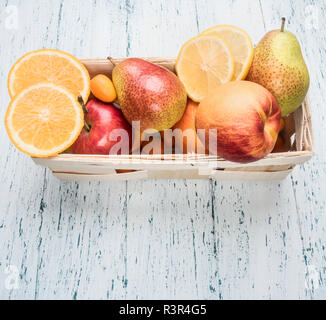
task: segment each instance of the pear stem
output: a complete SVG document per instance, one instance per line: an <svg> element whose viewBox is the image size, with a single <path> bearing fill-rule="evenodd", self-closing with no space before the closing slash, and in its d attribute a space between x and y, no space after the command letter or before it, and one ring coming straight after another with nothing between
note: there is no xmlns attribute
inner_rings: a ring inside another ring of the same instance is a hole
<svg viewBox="0 0 326 320"><path fill-rule="evenodd" d="M281 32L284 32L285 20L286 20L285 17L282 17L282 23L281 28Z"/></svg>
<svg viewBox="0 0 326 320"><path fill-rule="evenodd" d="M113 60L113 58L109 56L109 57L106 58L111 62L111 63L115 68L116 64Z"/></svg>
<svg viewBox="0 0 326 320"><path fill-rule="evenodd" d="M84 115L88 113L88 111L85 105L82 97L80 96L78 96L78 101L81 105L84 113ZM91 129L91 128L84 119L84 128L88 133Z"/></svg>

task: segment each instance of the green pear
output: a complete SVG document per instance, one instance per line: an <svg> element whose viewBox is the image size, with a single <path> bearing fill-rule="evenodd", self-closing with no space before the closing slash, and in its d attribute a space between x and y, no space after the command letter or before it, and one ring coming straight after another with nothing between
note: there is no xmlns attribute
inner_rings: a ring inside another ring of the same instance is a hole
<svg viewBox="0 0 326 320"><path fill-rule="evenodd" d="M302 103L305 97L309 87L309 75L307 67L302 55L300 45L296 37L293 33L284 30L285 18L282 18L282 26L280 30L273 30L267 33L258 44L255 50L254 58L246 80L255 82L263 86L271 92L277 100L282 112L283 117L295 111Z"/></svg>

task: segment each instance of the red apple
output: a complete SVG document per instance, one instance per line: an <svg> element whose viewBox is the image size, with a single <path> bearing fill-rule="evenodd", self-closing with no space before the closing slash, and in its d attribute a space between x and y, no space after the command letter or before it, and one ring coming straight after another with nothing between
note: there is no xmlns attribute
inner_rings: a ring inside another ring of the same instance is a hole
<svg viewBox="0 0 326 320"><path fill-rule="evenodd" d="M104 155L113 154L129 154L129 149L131 145L131 127L124 117L121 111L112 104L103 103L94 99L88 102L86 106L87 111L85 114L85 126L75 142L71 147L70 151L75 154L106 154Z"/></svg>
<svg viewBox="0 0 326 320"><path fill-rule="evenodd" d="M207 153L216 154L228 160L238 162L245 163L255 161L261 159L273 150L279 131L281 115L281 110L274 96L266 89L260 85L249 81L233 81L219 86L210 93L199 105L196 114L196 129L205 129L205 148ZM211 134L209 134L209 129L212 129ZM211 141L209 149L209 137Z"/></svg>

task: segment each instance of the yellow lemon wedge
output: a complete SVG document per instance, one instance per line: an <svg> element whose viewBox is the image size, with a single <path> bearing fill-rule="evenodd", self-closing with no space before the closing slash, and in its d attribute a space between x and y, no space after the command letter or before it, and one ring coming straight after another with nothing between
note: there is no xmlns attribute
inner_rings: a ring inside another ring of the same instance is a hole
<svg viewBox="0 0 326 320"><path fill-rule="evenodd" d="M232 80L241 80L245 79L249 71L250 66L251 66L254 54L254 50L251 39L247 33L243 30L237 27L230 25L219 25L210 28L204 31L201 35L215 35L221 37L227 44L231 50L232 54L234 58L235 66L235 70L234 75Z"/></svg>
<svg viewBox="0 0 326 320"><path fill-rule="evenodd" d="M191 39L184 44L181 49L176 60L175 67L178 77L185 86L188 96L194 101L199 102L208 95L208 92L221 84L229 81L233 78L234 70L235 69L233 56L229 47L225 41L222 38L215 35L200 35Z"/></svg>

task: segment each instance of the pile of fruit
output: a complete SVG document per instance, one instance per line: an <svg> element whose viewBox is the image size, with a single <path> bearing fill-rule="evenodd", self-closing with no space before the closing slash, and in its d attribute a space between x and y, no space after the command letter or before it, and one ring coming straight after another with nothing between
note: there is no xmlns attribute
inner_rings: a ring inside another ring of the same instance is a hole
<svg viewBox="0 0 326 320"><path fill-rule="evenodd" d="M309 86L309 74L296 38L291 32L284 30L284 18L281 29L268 32L254 49L250 38L245 31L233 26L221 25L210 28L188 41L182 46L175 63L176 74L160 66L139 58L128 58L114 67L111 78L107 75L99 74L90 79L88 71L78 59L62 51L46 49L27 53L14 64L8 76L8 90L12 99L5 117L5 125L9 136L14 145L23 152L36 157L47 157L64 152L79 154L182 153L215 154L228 160L244 163L259 160L272 151L282 151L282 140L279 133L284 126L284 119L302 104Z"/></svg>

